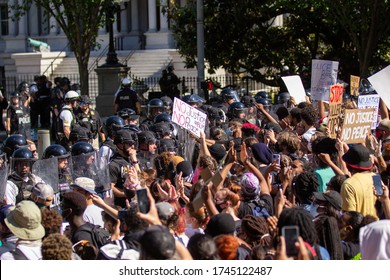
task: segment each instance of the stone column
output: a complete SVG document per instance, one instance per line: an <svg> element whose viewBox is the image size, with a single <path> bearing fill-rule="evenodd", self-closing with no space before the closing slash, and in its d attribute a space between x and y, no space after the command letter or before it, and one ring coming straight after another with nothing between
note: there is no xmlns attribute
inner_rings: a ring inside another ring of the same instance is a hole
<svg viewBox="0 0 390 280"><path fill-rule="evenodd" d="M9 22L9 35L11 36L15 36L16 34L16 22L14 21L12 21L12 17L13 17L15 13L14 12L11 8L10 10L8 22ZM13 4L15 4L14 2ZM12 1L11 2L12 4Z"/></svg>
<svg viewBox="0 0 390 280"><path fill-rule="evenodd" d="M49 34L52 35L57 35L58 31L57 27L57 23L55 17L50 14L48 15L49 17ZM54 8L51 9L54 10Z"/></svg>
<svg viewBox="0 0 390 280"><path fill-rule="evenodd" d="M128 14L129 10L128 12L129 7L127 5L127 8L122 10L121 13L121 33L125 33L124 34L128 33L129 29L128 31Z"/></svg>
<svg viewBox="0 0 390 280"><path fill-rule="evenodd" d="M131 0L131 31L134 32L139 30L138 11L138 0Z"/></svg>
<svg viewBox="0 0 390 280"><path fill-rule="evenodd" d="M148 0L148 14L149 28L148 32L156 32L157 30L157 24L156 17L157 19L156 8L156 0Z"/></svg>

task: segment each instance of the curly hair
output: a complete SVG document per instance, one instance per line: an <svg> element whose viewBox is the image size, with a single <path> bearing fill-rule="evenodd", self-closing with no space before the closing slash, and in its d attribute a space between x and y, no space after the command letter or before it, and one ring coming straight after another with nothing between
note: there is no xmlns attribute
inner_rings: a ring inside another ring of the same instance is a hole
<svg viewBox="0 0 390 280"><path fill-rule="evenodd" d="M168 173L168 167L173 157L173 156L171 153L167 152L163 152L155 157L154 162L154 166L156 167L157 175L158 178L166 178L166 177Z"/></svg>
<svg viewBox="0 0 390 280"><path fill-rule="evenodd" d="M209 220L209 216L207 211L205 207L202 207L197 211L196 212L192 203L190 203L186 205L186 207L187 209L190 217L195 218L200 228L201 227L205 227Z"/></svg>
<svg viewBox="0 0 390 280"><path fill-rule="evenodd" d="M218 166L217 162L213 157L206 155L201 155L199 159L199 166L203 168L209 168L211 172L216 172L217 166Z"/></svg>
<svg viewBox="0 0 390 280"><path fill-rule="evenodd" d="M300 142L301 142L298 137L294 132L289 131L285 131L280 133L277 137L277 141L279 148L282 153L285 149L289 154L296 153L299 149L300 151Z"/></svg>
<svg viewBox="0 0 390 280"><path fill-rule="evenodd" d="M302 204L309 204L313 202L314 196L314 192L317 192L319 187L319 183L317 175L313 172L303 172L295 177L293 181L293 191L296 196L297 202L301 203Z"/></svg>
<svg viewBox="0 0 390 280"><path fill-rule="evenodd" d="M99 251L93 244L86 240L82 240L73 245L73 249L76 254L83 260L95 260L97 257Z"/></svg>
<svg viewBox="0 0 390 280"><path fill-rule="evenodd" d="M268 223L264 217L256 217L252 215L246 215L242 220L240 232L240 237L246 242L253 247L260 245L267 247L271 246L272 238L269 231Z"/></svg>
<svg viewBox="0 0 390 280"><path fill-rule="evenodd" d="M239 243L237 239L234 236L230 235L220 235L216 237L215 236L214 240L218 249L218 253L221 259L224 260L235 260L237 257L237 251L239 247Z"/></svg>
<svg viewBox="0 0 390 280"><path fill-rule="evenodd" d="M59 233L61 232L62 222L62 217L58 212L54 210L50 210L46 208L42 208L41 210L42 218L41 223L45 230L45 235L43 239L44 239L50 235L50 234Z"/></svg>
<svg viewBox="0 0 390 280"><path fill-rule="evenodd" d="M45 260L71 260L72 258L72 244L70 240L65 236L58 233L52 233L47 236L43 241L41 249L42 253L42 259Z"/></svg>
<svg viewBox="0 0 390 280"><path fill-rule="evenodd" d="M301 119L306 122L307 125L312 126L316 123L318 118L318 114L313 105L310 104L305 107L301 109Z"/></svg>

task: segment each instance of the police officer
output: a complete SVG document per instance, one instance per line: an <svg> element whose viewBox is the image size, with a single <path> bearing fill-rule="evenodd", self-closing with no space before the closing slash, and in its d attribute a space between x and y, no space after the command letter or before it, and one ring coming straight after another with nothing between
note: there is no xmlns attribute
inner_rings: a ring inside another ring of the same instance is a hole
<svg viewBox="0 0 390 280"><path fill-rule="evenodd" d="M165 108L164 104L162 100L158 98L154 98L148 102L147 111L147 117L142 123L141 121L140 129L143 131L147 131L154 123L154 117L160 114L165 112Z"/></svg>
<svg viewBox="0 0 390 280"><path fill-rule="evenodd" d="M227 113L229 106L234 102L238 102L239 100L238 96L237 91L234 90L230 88L226 88L221 91L222 103L219 107L220 108L226 113Z"/></svg>
<svg viewBox="0 0 390 280"><path fill-rule="evenodd" d="M99 150L99 158L104 159L106 163L108 163L116 151L116 146L114 143L115 133L121 129L125 126L125 122L124 121L121 117L115 115L107 118L105 124L105 129L107 137L105 141L102 144Z"/></svg>
<svg viewBox="0 0 390 280"><path fill-rule="evenodd" d="M239 119L243 121L244 123L246 117L247 109L243 103L239 102L233 102L229 107L228 112L227 116L228 115L229 120L235 119Z"/></svg>
<svg viewBox="0 0 390 280"><path fill-rule="evenodd" d="M6 186L5 197L7 204L15 205L21 201L29 199L33 187L36 183L43 182L40 178L36 176L31 173L32 165L35 160L31 151L27 148L19 148L13 152L11 159L11 168L12 172L8 177L7 185Z"/></svg>
<svg viewBox="0 0 390 280"><path fill-rule="evenodd" d="M56 144L52 144L47 147L44 151L43 156L42 154L42 159L47 159L55 157L58 161L58 171L59 181L58 190L60 194L70 191L70 185L72 181L72 171L70 165L70 154L62 145Z"/></svg>
<svg viewBox="0 0 390 280"><path fill-rule="evenodd" d="M90 108L91 99L86 95L82 95L80 99L79 106L76 112L76 118L79 125L86 128L91 132L93 140L93 145L95 149L99 149L99 141L98 136L99 136L103 143L105 140L105 135L103 131L103 124L99 114L96 110Z"/></svg>
<svg viewBox="0 0 390 280"><path fill-rule="evenodd" d="M73 108L76 108L78 103L79 97L78 93L74 91L68 91L65 96L65 105L61 109L58 120L57 133L57 144L63 145L68 151L70 148L70 141L69 139L72 127L76 122L76 118L73 112Z"/></svg>
<svg viewBox="0 0 390 280"><path fill-rule="evenodd" d="M117 148L117 151L112 158L109 164L109 169L111 184L111 188L113 192L114 198L114 204L119 206L123 208L126 207L126 199L131 200L135 193L134 190L131 190L124 188L124 184L128 175L127 170L133 166L138 167L138 162L136 154L135 142L132 136L130 131L123 129L117 132L115 136L114 142ZM131 186L135 188L137 186Z"/></svg>
<svg viewBox="0 0 390 280"><path fill-rule="evenodd" d="M131 80L127 77L122 80L121 84L122 88L117 94L114 101L114 108L115 112L117 112L125 108L129 108L135 111L139 114L140 114L141 110L141 105L136 92L132 89L131 88Z"/></svg>
<svg viewBox="0 0 390 280"><path fill-rule="evenodd" d="M28 107L23 106L20 96L19 92L12 92L11 97L10 104L7 110L6 132L8 136L12 134L21 134L27 138L25 139L31 139L31 124L29 112Z"/></svg>
<svg viewBox="0 0 390 280"><path fill-rule="evenodd" d="M153 168L153 163L154 159L157 155L157 140L154 133L151 131L144 131L137 134L138 142L138 154L137 156L141 170Z"/></svg>

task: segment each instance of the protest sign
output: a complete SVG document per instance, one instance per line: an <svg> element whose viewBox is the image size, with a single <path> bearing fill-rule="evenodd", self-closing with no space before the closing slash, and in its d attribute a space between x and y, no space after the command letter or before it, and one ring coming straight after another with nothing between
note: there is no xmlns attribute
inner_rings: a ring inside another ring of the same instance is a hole
<svg viewBox="0 0 390 280"><path fill-rule="evenodd" d="M176 123L180 126L199 137L200 137L200 132L205 130L207 115L177 98L175 96L174 100L172 118L172 122Z"/></svg>
<svg viewBox="0 0 390 280"><path fill-rule="evenodd" d="M335 61L319 60L312 60L312 66L311 89L312 100L320 100L329 101L329 94L330 86L336 84L337 79L337 75L339 62Z"/></svg>
<svg viewBox="0 0 390 280"><path fill-rule="evenodd" d="M372 108L374 109L374 113L373 122L371 128L371 129L375 129L377 126L378 114L379 106L380 96L375 94L371 94L369 95L360 95L358 98L358 109L363 109Z"/></svg>
<svg viewBox="0 0 390 280"><path fill-rule="evenodd" d="M374 114L374 108L369 108L367 109L357 109L345 110L343 127L342 129L341 140L349 144L363 143L367 135L370 131L373 120Z"/></svg>
<svg viewBox="0 0 390 280"><path fill-rule="evenodd" d="M329 107L328 122L327 126L329 130L329 137L333 138L337 138L337 133L339 129L340 123L341 122L340 115L342 111L342 99L344 88L344 86L340 84L335 84L337 85L330 86L330 100Z"/></svg>
<svg viewBox="0 0 390 280"><path fill-rule="evenodd" d="M359 94L358 90L360 81L360 77L359 76L355 76L351 75L350 78L350 94L354 96L358 96Z"/></svg>
<svg viewBox="0 0 390 280"><path fill-rule="evenodd" d="M296 75L292 75L294 76L285 76L281 78L284 82L290 94L290 96L294 97L296 104L298 104L302 102L306 102L306 93L301 80L300 76Z"/></svg>
<svg viewBox="0 0 390 280"><path fill-rule="evenodd" d="M383 100L387 107L390 108L390 66L387 66L387 67L383 69L375 74L369 77L368 78L369 81L382 100Z"/></svg>

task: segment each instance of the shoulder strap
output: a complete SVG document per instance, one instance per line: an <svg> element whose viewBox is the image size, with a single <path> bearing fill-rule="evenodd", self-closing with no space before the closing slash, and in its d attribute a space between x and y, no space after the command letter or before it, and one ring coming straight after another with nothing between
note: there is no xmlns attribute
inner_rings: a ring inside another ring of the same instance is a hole
<svg viewBox="0 0 390 280"><path fill-rule="evenodd" d="M15 260L28 260L28 259L25 255L20 249L16 247L12 252L11 250L11 253L13 256Z"/></svg>

